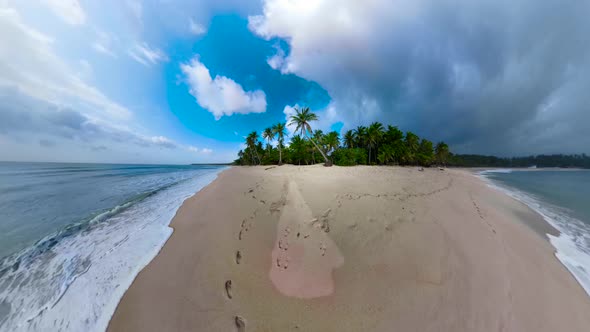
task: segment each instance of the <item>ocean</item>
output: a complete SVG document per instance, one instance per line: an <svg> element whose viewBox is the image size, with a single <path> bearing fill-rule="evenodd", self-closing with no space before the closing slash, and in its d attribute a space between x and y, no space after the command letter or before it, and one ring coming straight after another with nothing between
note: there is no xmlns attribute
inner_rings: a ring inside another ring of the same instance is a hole
<svg viewBox="0 0 590 332"><path fill-rule="evenodd" d="M214 180L225 167L221 166L110 165L104 164L26 163L0 162L0 331L104 331L120 299L140 270L152 260L172 233L169 223L184 200Z"/></svg>
<svg viewBox="0 0 590 332"><path fill-rule="evenodd" d="M484 171L480 173L485 179L489 180L491 185L525 204L543 216L545 220L560 232L559 236L547 235L549 240L556 250L556 256L574 276L590 296L590 171L581 170L500 170Z"/></svg>

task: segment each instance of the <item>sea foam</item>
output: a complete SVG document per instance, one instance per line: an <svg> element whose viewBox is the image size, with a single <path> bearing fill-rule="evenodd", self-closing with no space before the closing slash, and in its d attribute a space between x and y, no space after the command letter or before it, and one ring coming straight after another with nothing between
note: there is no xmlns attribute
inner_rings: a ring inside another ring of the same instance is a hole
<svg viewBox="0 0 590 332"><path fill-rule="evenodd" d="M195 177L158 191L145 193L134 200L115 207L98 215L88 222L71 225L60 232L38 241L35 245L5 259L0 266L0 330L15 331L104 331L121 298L136 276L158 253L172 232L169 223L184 200L214 180L222 168L209 170Z"/></svg>
<svg viewBox="0 0 590 332"><path fill-rule="evenodd" d="M532 194L521 191L517 189L500 184L486 176L488 173L500 172L503 170L488 170L479 173L489 186L504 193L517 200L523 203L539 214L551 225L561 233L557 236L547 234L549 240L556 250L555 255L560 262L568 269L590 297L590 226L573 216L567 209L550 204Z"/></svg>

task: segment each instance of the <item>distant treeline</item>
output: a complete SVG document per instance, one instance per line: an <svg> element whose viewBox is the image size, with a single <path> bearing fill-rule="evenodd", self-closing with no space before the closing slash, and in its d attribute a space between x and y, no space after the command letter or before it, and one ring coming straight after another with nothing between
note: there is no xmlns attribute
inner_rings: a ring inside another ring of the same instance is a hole
<svg viewBox="0 0 590 332"><path fill-rule="evenodd" d="M563 155L565 154L540 155L524 157L502 158L493 156L475 155L466 155L451 155L448 159L448 166L467 167L503 167L507 168L516 167L548 167L571 168L590 168L590 157L585 154Z"/></svg>
<svg viewBox="0 0 590 332"><path fill-rule="evenodd" d="M287 123L279 123L264 130L261 136L255 130L245 138L245 148L239 152L234 164L239 165L264 165L288 163L299 165L310 165L323 161L326 166L336 165L343 166L366 165L416 165L428 167L434 165L464 167L533 167L590 168L590 157L584 154L578 155L565 155L561 154L511 158L501 158L493 156L452 154L447 144L441 141L436 144L411 132L404 132L391 125L385 126L378 122L346 131L342 136L336 131L326 133L311 128L311 122L318 120L318 116L307 107L296 110L296 114L290 117L289 125L294 125L294 133L287 145L285 141Z"/></svg>

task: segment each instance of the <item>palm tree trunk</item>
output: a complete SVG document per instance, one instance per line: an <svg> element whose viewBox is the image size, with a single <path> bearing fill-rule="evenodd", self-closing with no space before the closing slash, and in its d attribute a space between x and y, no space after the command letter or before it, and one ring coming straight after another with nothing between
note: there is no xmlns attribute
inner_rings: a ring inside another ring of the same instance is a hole
<svg viewBox="0 0 590 332"><path fill-rule="evenodd" d="M280 141L278 146L279 150L279 164L277 165L282 165L282 150Z"/></svg>
<svg viewBox="0 0 590 332"><path fill-rule="evenodd" d="M257 158L258 160L258 164L262 163L261 162L261 161L256 148L255 147L255 151L254 149Z"/></svg>
<svg viewBox="0 0 590 332"><path fill-rule="evenodd" d="M332 166L331 163L327 157L324 153L314 141L308 134L308 138L320 153L324 159L325 161L325 166Z"/></svg>
<svg viewBox="0 0 590 332"><path fill-rule="evenodd" d="M250 150L251 160L253 164L255 163L255 159L253 154L252 152L252 148L250 148Z"/></svg>

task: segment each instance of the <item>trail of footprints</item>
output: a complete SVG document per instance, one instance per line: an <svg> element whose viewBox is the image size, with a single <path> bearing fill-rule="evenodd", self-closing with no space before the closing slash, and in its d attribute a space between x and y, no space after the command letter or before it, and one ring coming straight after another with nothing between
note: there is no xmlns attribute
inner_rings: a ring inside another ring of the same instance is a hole
<svg viewBox="0 0 590 332"><path fill-rule="evenodd" d="M253 225L253 221L256 217L257 211L255 210L251 216L243 220L240 226L240 230L238 234L238 240L241 241L244 237L247 232L251 229ZM246 332L246 322L244 318L238 315L234 316L234 321L236 328L238 332ZM225 282L224 286L225 294L228 299L233 299L233 293L232 288L233 286L231 278ZM251 195L251 199L257 199L255 192L255 189L261 188L260 184L256 182L255 188L249 188L247 192L244 192L244 195ZM235 262L238 266L241 262L243 257L241 250L237 250L235 254ZM266 204L266 201L260 199L259 202L264 205Z"/></svg>
<svg viewBox="0 0 590 332"><path fill-rule="evenodd" d="M453 178L449 177L449 182L443 187L434 190L429 192L421 193L408 193L404 191L406 193L382 193L378 194L364 193L352 193L340 194L336 195L338 207L342 207L342 200L358 200L366 197L379 198L390 200L397 200L403 202L408 200L412 198L423 197L428 197L439 193L447 190L451 188L453 184Z"/></svg>
<svg viewBox="0 0 590 332"><path fill-rule="evenodd" d="M243 220L240 226L240 230L238 234L238 240L241 241L242 239L252 226L252 222L256 216L256 209L251 216ZM238 315L234 316L234 323L238 332L245 332L246 328L246 322L244 318ZM224 286L225 294L228 299L233 299L233 292L232 290L233 284L231 279L225 282ZM241 250L237 250L235 254L235 261L236 265L240 264L243 258ZM244 196L250 194L253 199L257 199L255 193L254 194L255 188L251 188L246 192L244 192ZM266 204L265 200L260 200L260 204ZM256 182L256 189L259 189L259 184Z"/></svg>
<svg viewBox="0 0 590 332"><path fill-rule="evenodd" d="M497 233L495 229L485 218L480 208L473 197L473 196L471 193L470 196L472 203L478 214L481 220L483 220L488 226L492 231L495 235Z"/></svg>
<svg viewBox="0 0 590 332"><path fill-rule="evenodd" d="M289 246L287 239L291 232L290 227L285 227L283 234L283 238L279 240L279 249L285 251L285 256L277 259L276 263L278 268L288 269L289 258L286 254ZM320 229L326 233L330 231L329 220L331 209L327 209L319 218L314 218L309 222L315 227ZM256 209L251 216L243 220L240 226L240 230L238 233L238 240L241 241L245 235L253 226L252 222L256 216L257 212ZM234 318L235 325L238 332L246 332L246 320L237 314ZM270 209L271 213L279 212L286 202L286 197L282 196L280 200L271 204ZM233 299L233 292L232 290L233 284L231 279L225 282L224 286L225 294L228 299ZM254 188L250 188L244 195L251 194L252 199L258 199L255 194L255 189L261 188L258 182ZM235 254L235 262L238 266L243 258L242 252L238 249ZM324 243L320 243L319 250L322 256L326 255L327 247ZM307 239L311 234L304 234L298 231L295 238L300 238ZM267 201L259 200L261 204L265 205Z"/></svg>

